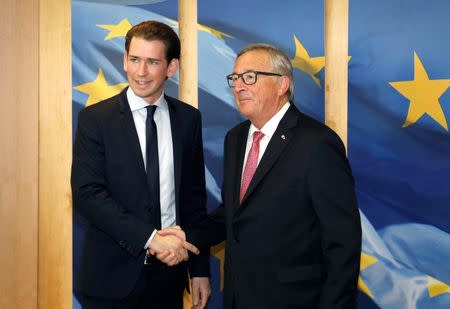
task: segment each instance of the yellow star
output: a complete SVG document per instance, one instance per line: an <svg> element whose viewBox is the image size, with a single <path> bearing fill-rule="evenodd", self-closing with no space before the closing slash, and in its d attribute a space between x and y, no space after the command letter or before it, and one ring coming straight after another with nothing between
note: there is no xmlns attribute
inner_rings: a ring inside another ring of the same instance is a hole
<svg viewBox="0 0 450 309"><path fill-rule="evenodd" d="M360 267L360 271L362 271L372 265L378 262L378 261L379 260L374 257L364 253L361 253ZM373 296L366 284L361 277L362 276L359 276L358 281L358 287L360 291L361 291L370 297L373 298Z"/></svg>
<svg viewBox="0 0 450 309"><path fill-rule="evenodd" d="M173 26L171 27L177 28L179 27L179 23L177 21L167 18L162 18Z"/></svg>
<svg viewBox="0 0 450 309"><path fill-rule="evenodd" d="M220 31L215 29L201 24L197 24L197 30L204 31L209 33L215 36L219 39L223 41L225 39L222 37L226 36L225 37L233 38L232 36ZM167 22L173 25L173 27L177 28L179 27L179 23L176 21L171 19L165 18L163 19L167 21Z"/></svg>
<svg viewBox="0 0 450 309"><path fill-rule="evenodd" d="M197 29L203 31L210 33L215 36L219 39L223 41L224 41L224 36L226 37L233 38L232 36L220 31L215 29L201 24L197 24Z"/></svg>
<svg viewBox="0 0 450 309"><path fill-rule="evenodd" d="M296 47L296 53L295 57L291 60L292 66L308 74L314 81L320 88L321 86L320 81L315 75L322 70L325 66L325 57L323 56L315 57L311 57L306 49L298 39L294 34L294 39ZM351 56L348 56L348 62L351 58Z"/></svg>
<svg viewBox="0 0 450 309"><path fill-rule="evenodd" d="M430 80L426 71L418 55L414 51L414 80L408 81L404 81L390 82L389 84L410 101L407 117L402 127L406 127L417 122L424 114L428 114L432 118L447 131L448 131L447 121L439 101L439 97L445 92L450 85L450 79L442 79Z"/></svg>
<svg viewBox="0 0 450 309"><path fill-rule="evenodd" d="M225 252L225 242L223 242L211 248L211 254L219 260L220 264L221 284L221 291L223 290L224 284L224 272Z"/></svg>
<svg viewBox="0 0 450 309"><path fill-rule="evenodd" d="M106 36L104 40L109 40L116 37L124 37L128 31L132 26L128 20L124 19L121 21L116 25L111 25L101 24L97 25L97 26L107 30L110 30L109 34Z"/></svg>
<svg viewBox="0 0 450 309"><path fill-rule="evenodd" d="M323 69L325 65L325 56L315 57L311 57L306 49L294 34L294 39L296 47L296 52L295 57L291 60L292 66L306 73L310 76L319 87L321 87L319 79L315 75Z"/></svg>
<svg viewBox="0 0 450 309"><path fill-rule="evenodd" d="M440 295L446 293L450 293L450 286L430 276L427 276L428 280L428 290L430 298L432 298Z"/></svg>
<svg viewBox="0 0 450 309"><path fill-rule="evenodd" d="M117 94L124 88L129 84L127 83L121 83L114 85L108 85L101 68L99 68L98 74L95 80L75 87L73 88L81 92L83 92L89 95L85 105L88 106L99 102L100 101L113 96Z"/></svg>

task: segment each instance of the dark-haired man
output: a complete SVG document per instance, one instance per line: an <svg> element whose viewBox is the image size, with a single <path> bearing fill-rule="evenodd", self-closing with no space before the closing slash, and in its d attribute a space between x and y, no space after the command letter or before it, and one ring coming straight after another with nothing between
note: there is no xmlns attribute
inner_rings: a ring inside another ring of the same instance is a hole
<svg viewBox="0 0 450 309"><path fill-rule="evenodd" d="M180 42L176 33L167 25L149 20L131 28L126 37L123 65L130 86L119 94L80 111L74 147L72 171L72 186L74 206L89 222L82 254L78 286L83 308L182 308L182 294L187 281L188 269L192 278L194 303L203 309L210 293L209 280L209 263L207 255L192 256L188 263L179 263L188 259L188 251L199 253L195 247L172 236L164 237L155 233L159 229L178 225L186 227L206 215L204 168L200 113L195 108L164 94L164 81L175 74L179 66ZM173 267L165 266L149 253L164 254L169 264L179 264Z"/></svg>

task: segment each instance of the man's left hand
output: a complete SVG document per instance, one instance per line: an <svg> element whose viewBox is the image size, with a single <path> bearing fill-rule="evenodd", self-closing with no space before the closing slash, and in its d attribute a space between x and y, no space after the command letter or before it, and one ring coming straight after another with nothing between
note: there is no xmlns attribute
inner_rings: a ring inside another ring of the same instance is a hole
<svg viewBox="0 0 450 309"><path fill-rule="evenodd" d="M194 277L192 280L192 292L193 308L197 309L201 309L205 308L206 305L211 293L210 283L208 277Z"/></svg>

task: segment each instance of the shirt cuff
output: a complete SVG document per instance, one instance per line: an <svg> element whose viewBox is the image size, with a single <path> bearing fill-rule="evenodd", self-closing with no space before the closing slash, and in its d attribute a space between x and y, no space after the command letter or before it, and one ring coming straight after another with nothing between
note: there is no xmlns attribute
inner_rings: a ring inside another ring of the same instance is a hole
<svg viewBox="0 0 450 309"><path fill-rule="evenodd" d="M156 228L152 233L145 245L144 248L146 251L149 247L149 246L157 231Z"/></svg>

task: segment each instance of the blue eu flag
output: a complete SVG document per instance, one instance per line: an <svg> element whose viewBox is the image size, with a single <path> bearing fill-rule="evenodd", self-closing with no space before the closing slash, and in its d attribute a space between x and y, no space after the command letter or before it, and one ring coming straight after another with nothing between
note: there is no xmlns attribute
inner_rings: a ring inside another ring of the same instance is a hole
<svg viewBox="0 0 450 309"><path fill-rule="evenodd" d="M450 24L447 16L450 9L450 1L392 1L350 1L349 53L353 56L349 64L349 154L356 180L359 204L363 217L363 240L360 288L382 308L450 308L450 301L450 187L447 183L450 175L450 138L448 127L450 112L450 41L446 39L450 34Z"/></svg>
<svg viewBox="0 0 450 309"><path fill-rule="evenodd" d="M448 127L450 111L450 26L447 15L450 10L450 2L446 0L421 1L417 0L350 1L349 23L349 124L348 152L356 182L358 201L362 218L363 240L359 286L361 293L359 308L450 308L450 187L450 138ZM324 121L324 77L326 64L324 54L324 1L290 0L279 2L250 0L206 1L198 0L199 76L199 108L202 112L208 199L208 208L213 209L220 203L223 139L226 131L243 119L236 110L231 92L224 77L232 72L236 53L247 44L259 42L274 44L287 52L294 67L295 91L294 103L303 111L320 121ZM124 36L130 27L144 20L152 19L164 22L178 31L177 1L156 0L149 4L119 5L129 1L112 0L101 3L86 1L73 1L73 95L74 125L80 108L119 93L127 84L122 68ZM212 266L212 296L208 308L222 308L220 268L223 264L223 248L213 249ZM79 250L82 240L82 219L75 217L74 236L74 276L76 276ZM178 75L167 81L166 93L177 97Z"/></svg>

